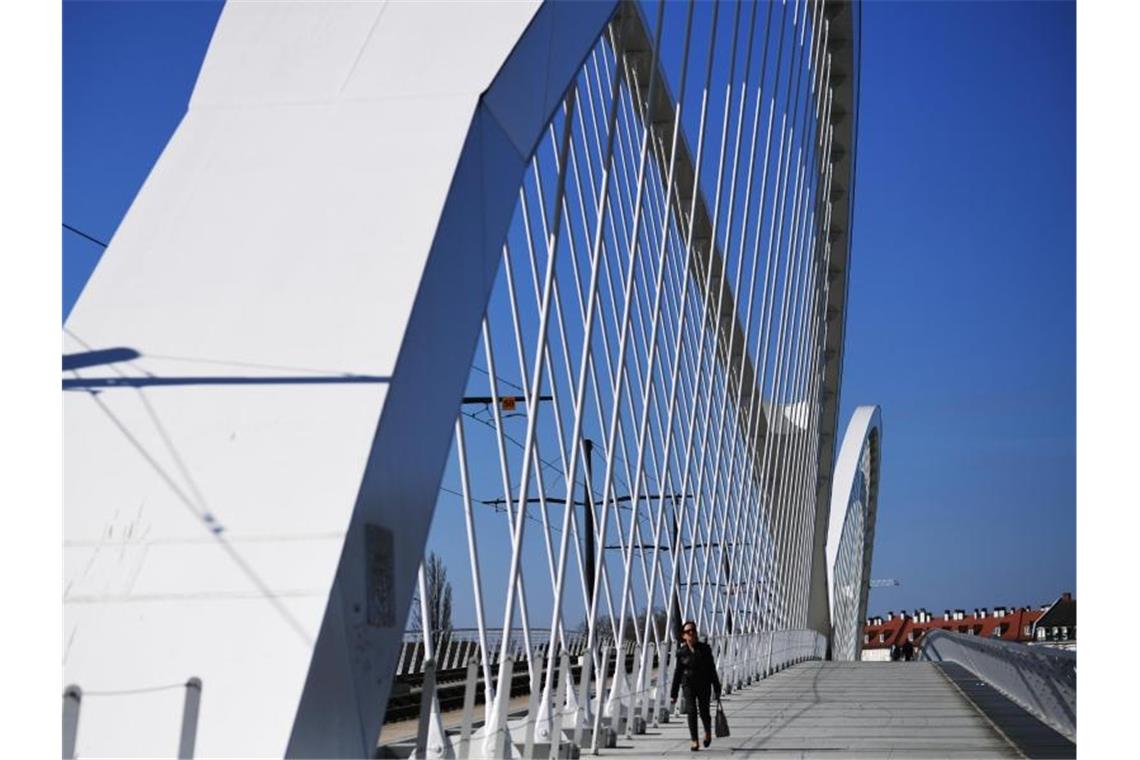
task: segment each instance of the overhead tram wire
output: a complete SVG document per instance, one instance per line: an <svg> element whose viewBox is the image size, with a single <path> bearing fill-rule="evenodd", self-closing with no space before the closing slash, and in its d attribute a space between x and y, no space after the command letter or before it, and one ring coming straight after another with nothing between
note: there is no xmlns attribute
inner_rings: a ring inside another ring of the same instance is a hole
<svg viewBox="0 0 1140 760"><path fill-rule="evenodd" d="M63 228L100 246L105 249L108 247L108 244L82 231L75 227L65 222L61 224Z"/></svg>
<svg viewBox="0 0 1140 760"><path fill-rule="evenodd" d="M493 423L481 417L476 413L461 411L462 415L491 429L495 430ZM549 469L555 474L562 478L564 477L558 465L546 459L540 457L539 460L541 464ZM522 450L523 444L511 435L504 433L502 437ZM577 486L585 486L585 480L577 480ZM615 458L620 462L624 462L624 460L620 455L614 454ZM492 405L488 403L484 411L489 410ZM508 415L503 418L507 419L513 416L520 416L518 415ZM601 448L597 441L595 445ZM486 374L486 370L482 371Z"/></svg>
<svg viewBox="0 0 1140 760"><path fill-rule="evenodd" d="M496 376L496 380L501 383L516 389L521 392L526 391L523 387L513 382L504 379L504 378ZM489 375L487 370L473 362L471 368L485 375Z"/></svg>
<svg viewBox="0 0 1140 760"><path fill-rule="evenodd" d="M495 431L493 423L481 417L476 413L461 411L462 415ZM546 459L539 457L540 463L561 478L565 478L562 472L556 464ZM522 450L524 444L505 432L502 437ZM484 411L489 411L493 404L480 401L485 407ZM484 374L490 375L486 370L473 365L473 368L480 370ZM512 384L496 375L496 379L507 384ZM576 485L585 486L585 480L578 480ZM507 415L502 418L506 419L523 415ZM615 458L619 461L624 461L621 456L615 454ZM540 400L548 399L548 396L541 396ZM457 495L462 495L455 492L451 492Z"/></svg>
<svg viewBox="0 0 1140 760"><path fill-rule="evenodd" d="M501 506L504 502L501 500L474 500L478 503L491 508L495 513L501 513L505 511ZM461 498L465 498L463 493L455 490L446 486L440 485L440 491ZM548 501L555 503L564 503L564 500L558 499L548 499ZM538 522L538 518L531 515L527 518ZM557 530L555 527L551 529Z"/></svg>
<svg viewBox="0 0 1140 760"><path fill-rule="evenodd" d="M462 411L461 414L495 431L493 423L482 418L473 413ZM557 465L545 459L540 458L539 462L561 478L563 476ZM503 438L522 450L524 444L509 434L503 433Z"/></svg>

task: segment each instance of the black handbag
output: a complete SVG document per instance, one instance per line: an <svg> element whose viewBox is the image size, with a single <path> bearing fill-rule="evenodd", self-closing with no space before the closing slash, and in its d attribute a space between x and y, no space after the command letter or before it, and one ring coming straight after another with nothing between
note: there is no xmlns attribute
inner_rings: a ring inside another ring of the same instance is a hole
<svg viewBox="0 0 1140 760"><path fill-rule="evenodd" d="M722 738L730 736L730 732L727 719L720 701L718 699L715 721L715 737Z"/></svg>

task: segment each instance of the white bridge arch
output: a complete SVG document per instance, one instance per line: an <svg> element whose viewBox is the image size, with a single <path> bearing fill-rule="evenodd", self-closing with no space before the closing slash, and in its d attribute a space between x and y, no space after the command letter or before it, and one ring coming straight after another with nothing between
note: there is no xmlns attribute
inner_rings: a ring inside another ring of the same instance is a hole
<svg viewBox="0 0 1140 760"><path fill-rule="evenodd" d="M474 368L487 373L509 532L501 650L520 612L529 637L524 580L551 585L540 612L562 642L563 598L579 582L593 658L606 639L636 642L638 663L609 686L605 710L614 721L651 706L646 679L668 640L652 621L655 604L675 626L683 613L716 637L805 629L830 635L824 548L842 358L855 134L855 27L849 2L696 6L676 6L664 31L665 4L614 3L227 3L185 117L155 166L65 325L65 681L82 689L82 719L75 745L83 755L162 755L180 735L200 755L369 756L379 734L416 578L449 457L464 457L462 404ZM547 499L571 505L586 463L580 440L593 430L606 466L585 497L600 557L573 579L566 536L579 531L574 508L563 508L563 530L546 526ZM527 427L520 453L508 454L493 345L513 338ZM530 495L541 503L549 568L523 570ZM507 666L482 642L489 717L502 717L506 699L490 683ZM533 282L512 283L512 250L525 226ZM543 486L544 459L560 460L561 491ZM197 678L193 731L187 740L185 682ZM714 49L731 38L732 61L714 63ZM622 561L603 558L615 532ZM480 564L470 539L476 599ZM719 123L707 113L724 93ZM550 671L539 680L550 708Z"/></svg>
<svg viewBox="0 0 1140 760"><path fill-rule="evenodd" d="M827 546L828 587L831 610L831 655L834 660L859 660L863 642L863 621L866 616L877 513L882 440L881 410L876 406L860 406L854 411L838 454L832 491Z"/></svg>

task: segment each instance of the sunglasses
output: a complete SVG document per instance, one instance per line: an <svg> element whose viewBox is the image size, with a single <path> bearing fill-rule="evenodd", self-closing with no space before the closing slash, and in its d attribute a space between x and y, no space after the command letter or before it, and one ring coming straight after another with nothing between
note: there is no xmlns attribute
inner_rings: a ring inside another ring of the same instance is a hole
<svg viewBox="0 0 1140 760"><path fill-rule="evenodd" d="M696 633L696 629L694 628L687 628L682 630L682 635L695 635Z"/></svg>

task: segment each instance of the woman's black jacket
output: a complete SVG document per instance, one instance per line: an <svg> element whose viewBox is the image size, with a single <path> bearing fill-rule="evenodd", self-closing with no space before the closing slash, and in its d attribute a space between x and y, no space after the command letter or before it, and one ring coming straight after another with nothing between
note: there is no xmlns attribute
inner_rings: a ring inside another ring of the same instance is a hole
<svg viewBox="0 0 1140 760"><path fill-rule="evenodd" d="M695 695L707 697L710 685L714 688L718 701L721 694L721 686L711 648L705 642L696 642L692 651L685 643L679 647L676 657L676 668L671 687L671 700L676 700L680 686L684 686L686 699L690 699Z"/></svg>

